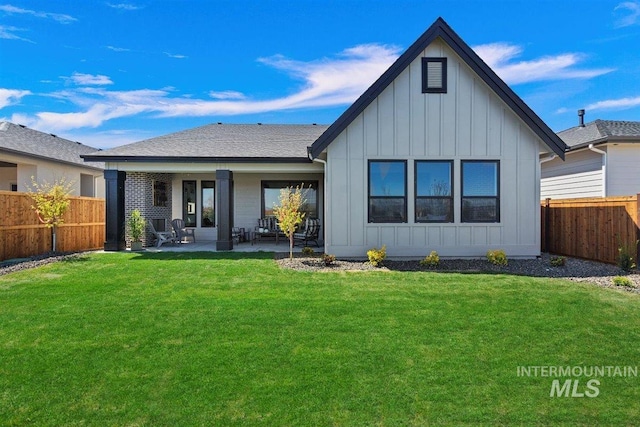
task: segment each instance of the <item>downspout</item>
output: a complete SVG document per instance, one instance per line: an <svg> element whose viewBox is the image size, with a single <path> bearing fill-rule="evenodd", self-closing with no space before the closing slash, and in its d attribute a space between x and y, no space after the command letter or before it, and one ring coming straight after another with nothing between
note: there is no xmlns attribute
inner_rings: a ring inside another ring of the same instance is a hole
<svg viewBox="0 0 640 427"><path fill-rule="evenodd" d="M310 149L308 152L309 159L314 162L317 162L323 164L323 193L324 191L323 206L324 225L323 230L323 241L326 251L327 237L327 225L328 203L329 197L327 197L327 191L328 187L327 185L328 181L327 172L327 162L319 158L313 158Z"/></svg>
<svg viewBox="0 0 640 427"><path fill-rule="evenodd" d="M602 175L603 173L602 182L603 188L602 193L602 197L606 197L607 195L607 181L606 177L607 159L607 153L604 151L594 147L594 144L589 144L588 148L589 150L602 155Z"/></svg>
<svg viewBox="0 0 640 427"><path fill-rule="evenodd" d="M544 211L544 217L543 219L545 224L544 247L545 251L549 253L550 239L550 221L549 206L550 198L546 198L546 202ZM539 160L539 164L541 165L544 163L549 162L553 160L558 157L555 153ZM540 166L539 170L540 176L539 182L541 187L541 181L542 181L541 176L542 172ZM539 190L541 193L541 188Z"/></svg>

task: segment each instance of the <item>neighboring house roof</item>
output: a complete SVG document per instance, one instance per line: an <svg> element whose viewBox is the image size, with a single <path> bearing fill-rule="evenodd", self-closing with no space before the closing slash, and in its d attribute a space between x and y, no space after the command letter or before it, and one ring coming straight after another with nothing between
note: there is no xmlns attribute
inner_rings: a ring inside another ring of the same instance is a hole
<svg viewBox="0 0 640 427"><path fill-rule="evenodd" d="M564 153L567 148L563 142L495 73L450 27L442 18L438 18L425 33L398 58L394 64L345 111L309 149L310 156L315 159L347 126L399 76L424 50L430 44L439 37L453 49L475 72L531 129L551 150L564 159Z"/></svg>
<svg viewBox="0 0 640 427"><path fill-rule="evenodd" d="M603 120L598 119L583 126L577 126L558 133L558 136L573 150L586 147L590 144L600 144L612 141L640 142L640 122L634 121L625 121Z"/></svg>
<svg viewBox="0 0 640 427"><path fill-rule="evenodd" d="M203 126L145 140L84 156L87 160L160 162L164 161L197 162L223 161L230 162L310 162L306 150L328 127L320 125L283 125L261 124L211 124Z"/></svg>
<svg viewBox="0 0 640 427"><path fill-rule="evenodd" d="M0 121L0 152L4 151L8 153L27 156L36 159L41 159L63 163L81 167L102 170L104 169L104 164L99 162L84 162L80 156L84 154L94 153L97 149L80 143L72 141L50 134L31 129L22 125L18 125L7 121Z"/></svg>

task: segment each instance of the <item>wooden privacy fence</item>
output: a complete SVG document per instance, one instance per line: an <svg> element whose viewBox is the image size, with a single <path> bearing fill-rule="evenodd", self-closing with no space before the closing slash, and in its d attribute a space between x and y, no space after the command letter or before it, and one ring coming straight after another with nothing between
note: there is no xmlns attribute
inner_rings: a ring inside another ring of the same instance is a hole
<svg viewBox="0 0 640 427"><path fill-rule="evenodd" d="M28 194L4 191L0 191L0 261L8 259L33 256L51 251L51 230L40 223L35 213L31 207L33 203ZM85 197L71 197L70 206L64 217L64 222L57 230L57 250L63 252L99 249L103 247L105 235L105 200Z"/></svg>
<svg viewBox="0 0 640 427"><path fill-rule="evenodd" d="M640 236L639 222L640 214L640 195L615 197L599 198L565 199L560 200L548 199L542 202L541 211L542 251L610 263L616 263L620 243L629 247L637 257L637 249L635 245Z"/></svg>

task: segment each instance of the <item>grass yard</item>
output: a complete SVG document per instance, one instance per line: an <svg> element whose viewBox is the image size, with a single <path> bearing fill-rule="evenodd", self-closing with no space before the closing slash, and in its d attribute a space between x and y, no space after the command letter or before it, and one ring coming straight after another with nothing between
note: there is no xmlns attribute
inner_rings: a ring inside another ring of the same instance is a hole
<svg viewBox="0 0 640 427"><path fill-rule="evenodd" d="M158 253L97 254L0 277L0 422L4 425L133 425L164 426L213 425L507 425L520 424L637 425L640 415L640 377L598 377L597 397L549 397L554 377L521 377L517 372L518 366L640 366L640 296L566 281L501 275L378 272L368 273L307 273L278 269L270 254ZM585 386L590 377L559 378L579 381L575 394L593 391Z"/></svg>

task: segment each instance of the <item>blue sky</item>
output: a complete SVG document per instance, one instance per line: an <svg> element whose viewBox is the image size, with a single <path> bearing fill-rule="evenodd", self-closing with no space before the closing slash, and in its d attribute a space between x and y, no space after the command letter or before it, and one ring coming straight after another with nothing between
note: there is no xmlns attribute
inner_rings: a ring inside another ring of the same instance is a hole
<svg viewBox="0 0 640 427"><path fill-rule="evenodd" d="M150 0L74 1L0 0L0 118L101 148L107 148L213 122L236 123L331 123L412 43L440 16L557 132L577 124L576 109L586 108L586 119L640 120L640 0L624 1L443 1L269 0L204 1Z"/></svg>

